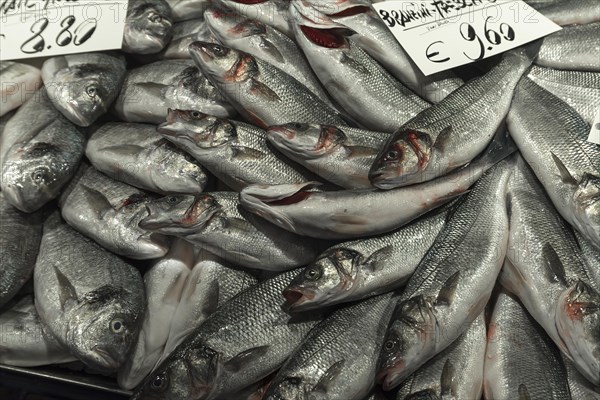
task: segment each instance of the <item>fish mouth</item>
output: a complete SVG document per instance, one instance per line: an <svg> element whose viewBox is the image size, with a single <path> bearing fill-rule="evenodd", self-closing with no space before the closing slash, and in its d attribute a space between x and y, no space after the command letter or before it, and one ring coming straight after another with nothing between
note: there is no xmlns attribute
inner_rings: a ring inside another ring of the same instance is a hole
<svg viewBox="0 0 600 400"><path fill-rule="evenodd" d="M382 385L382 387L385 391L389 391L401 383L403 379L403 366L402 362L398 361L392 366L384 369L377 374L376 378L376 382Z"/></svg>
<svg viewBox="0 0 600 400"><path fill-rule="evenodd" d="M282 294L286 301L284 305L284 308L289 311L300 311L306 303L308 303L314 299L316 294L313 291L301 288L287 288L283 290Z"/></svg>
<svg viewBox="0 0 600 400"><path fill-rule="evenodd" d="M147 259L162 257L166 255L169 250L170 246L170 241L169 237L159 233L152 232L148 235L144 235L138 238L139 246L137 250L138 252L137 257Z"/></svg>
<svg viewBox="0 0 600 400"><path fill-rule="evenodd" d="M121 363L114 358L108 351L99 346L95 346L92 350L93 350L93 357L98 364L104 368L111 370L116 370L120 368Z"/></svg>
<svg viewBox="0 0 600 400"><path fill-rule="evenodd" d="M299 134L292 129L282 126L272 126L267 131L267 139L275 146L283 151L286 151L302 159L313 159L321 157L332 152L338 147L338 143L332 142L329 136L332 130L338 129L333 127L325 127L319 128L319 134L315 135L311 133L305 132Z"/></svg>
<svg viewBox="0 0 600 400"><path fill-rule="evenodd" d="M92 115L88 117L81 112L76 105L69 101L64 108L66 116L71 122L79 126L83 127L87 127L91 125L95 120L99 116L104 112L104 107L102 103L98 108L98 112L92 113Z"/></svg>
<svg viewBox="0 0 600 400"><path fill-rule="evenodd" d="M225 47L215 43L211 43L203 41L196 41L189 45L189 50L192 54L197 56L200 61L206 64L211 62L211 61L224 55L230 50ZM220 53L226 53L221 55Z"/></svg>

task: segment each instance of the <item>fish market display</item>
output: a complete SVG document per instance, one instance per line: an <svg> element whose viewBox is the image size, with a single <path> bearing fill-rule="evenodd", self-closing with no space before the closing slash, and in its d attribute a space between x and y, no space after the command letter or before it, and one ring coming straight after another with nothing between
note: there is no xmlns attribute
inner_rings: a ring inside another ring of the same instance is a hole
<svg viewBox="0 0 600 400"><path fill-rule="evenodd" d="M171 9L168 3L164 0L135 0L128 3L127 15L125 25L122 50L128 53L141 54L151 54L160 52L170 41L172 33Z"/></svg>
<svg viewBox="0 0 600 400"><path fill-rule="evenodd" d="M546 67L571 70L600 72L600 65L598 61L600 57L600 40L597 39L600 35L600 22L587 25L577 25L566 28L544 38L536 60L537 64ZM596 3L595 8L599 9Z"/></svg>
<svg viewBox="0 0 600 400"><path fill-rule="evenodd" d="M21 105L39 89L42 83L41 76L41 71L37 68L23 63L8 61L0 61L0 97L2 104L0 111L0 117Z"/></svg>
<svg viewBox="0 0 600 400"><path fill-rule="evenodd" d="M205 10L210 4L210 0L165 0L169 5L171 9L171 13L173 21L183 21L192 19L202 17Z"/></svg>

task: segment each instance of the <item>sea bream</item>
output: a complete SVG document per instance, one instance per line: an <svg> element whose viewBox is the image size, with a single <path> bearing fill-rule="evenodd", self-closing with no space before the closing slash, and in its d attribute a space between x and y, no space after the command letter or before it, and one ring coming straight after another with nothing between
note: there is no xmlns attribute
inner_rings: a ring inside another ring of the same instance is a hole
<svg viewBox="0 0 600 400"><path fill-rule="evenodd" d="M39 90L42 85L41 72L38 68L22 63L11 61L0 61L0 100L2 104L0 111L0 117L23 104Z"/></svg>
<svg viewBox="0 0 600 400"><path fill-rule="evenodd" d="M568 70L600 72L600 64L598 61L600 58L600 22L596 22L588 25L576 25L565 28L544 38L535 63L542 66L547 67ZM600 9L596 3L595 8ZM573 4L569 1L569 7Z"/></svg>
<svg viewBox="0 0 600 400"><path fill-rule="evenodd" d="M124 52L138 54L151 54L160 52L170 41L172 33L171 9L168 3L164 0L136 0L128 3L127 14L125 24L122 49Z"/></svg>

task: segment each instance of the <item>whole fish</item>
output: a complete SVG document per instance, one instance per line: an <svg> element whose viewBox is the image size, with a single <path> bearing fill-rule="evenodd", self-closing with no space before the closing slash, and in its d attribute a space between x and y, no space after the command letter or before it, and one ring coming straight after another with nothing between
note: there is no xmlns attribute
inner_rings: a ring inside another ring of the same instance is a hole
<svg viewBox="0 0 600 400"><path fill-rule="evenodd" d="M504 54L502 60L486 74L469 82L455 91L439 103L427 109L398 129L381 149L370 171L369 177L373 185L383 190L427 181L443 175L469 162L480 153L489 143L496 131L503 129L502 124L509 110L514 90L522 75L531 63L531 50L521 48Z"/></svg>
<svg viewBox="0 0 600 400"><path fill-rule="evenodd" d="M29 214L24 213L14 208L7 200L0 191L0 308L14 297L32 275L42 235L43 211L39 211Z"/></svg>
<svg viewBox="0 0 600 400"><path fill-rule="evenodd" d="M447 209L427 214L418 220L389 234L337 244L329 248L301 272L283 292L288 308L293 312L326 306L333 304L358 300L397 289L405 284L434 241L446 220Z"/></svg>
<svg viewBox="0 0 600 400"><path fill-rule="evenodd" d="M268 125L287 123L291 121L313 123L323 123L347 125L340 114L298 81L278 68L258 58L236 50L212 43L198 41L190 45L190 52L197 65L228 99L237 110L241 114L250 122L265 129Z"/></svg>
<svg viewBox="0 0 600 400"><path fill-rule="evenodd" d="M424 365L401 384L396 396L397 400L413 399L413 400L430 398L435 399L471 400L476 399L481 399L482 391L484 362L486 349L486 329L485 318L483 313L475 319L464 333L447 348Z"/></svg>
<svg viewBox="0 0 600 400"><path fill-rule="evenodd" d="M129 123L107 123L93 133L87 144L86 155L94 167L110 177L137 187L162 194L175 193L199 193L203 191L208 179L203 169L194 159L162 137L156 130L156 126L152 125Z"/></svg>
<svg viewBox="0 0 600 400"><path fill-rule="evenodd" d="M36 211L48 202L58 196L59 192L75 173L84 152L85 144L85 135L66 119L53 106L46 93L45 89L41 89L38 93L24 104L6 124L0 140L0 166L2 175L0 185L6 200L21 211L30 212Z"/></svg>
<svg viewBox="0 0 600 400"><path fill-rule="evenodd" d="M186 280L193 266L194 250L191 244L179 239L174 242L168 254L155 263L144 275L144 280L146 299L146 308L137 342L131 355L119 371L118 378L119 385L126 389L133 389L150 373L162 355L169 335L170 325L178 306Z"/></svg>
<svg viewBox="0 0 600 400"><path fill-rule="evenodd" d="M519 84L507 120L509 130L523 157L531 167L562 216L600 248L600 146L587 141L591 127L568 105L524 76Z"/></svg>
<svg viewBox="0 0 600 400"><path fill-rule="evenodd" d="M203 16L204 11L200 17L176 23L173 27L173 36L170 42L161 54L165 59L190 59L189 46L192 43L196 41L216 41L216 39L210 30Z"/></svg>
<svg viewBox="0 0 600 400"><path fill-rule="evenodd" d="M162 257L167 253L169 246L169 239L162 235L146 231L138 227L139 222L148 215L145 205L154 197L136 188L109 178L91 167L86 169L84 165L77 178L73 180L61 199L61 207L62 215L66 222L80 232L94 240L105 248L117 254L136 259L149 259Z"/></svg>
<svg viewBox="0 0 600 400"><path fill-rule="evenodd" d="M500 276L500 281L507 290L515 294L561 350L573 360L579 370L590 379L600 383L600 355L593 356L594 349L600 348L600 337L595 333L600 327L600 295L594 288L597 284L590 283L592 279L570 226L563 220L552 205L544 190L530 169L521 157L509 182L510 209L510 224L511 228L507 256L508 262L504 267Z"/></svg>
<svg viewBox="0 0 600 400"><path fill-rule="evenodd" d="M566 371L558 350L543 330L526 311L518 301L505 292L501 292L496 302L490 323L485 361L484 378L484 389L485 399L503 400L522 399L571 399L570 395Z"/></svg>
<svg viewBox="0 0 600 400"><path fill-rule="evenodd" d="M151 54L160 52L170 41L172 33L171 9L168 3L164 0L136 0L128 3L127 15L125 25L122 50L128 53L141 54Z"/></svg>
<svg viewBox="0 0 600 400"><path fill-rule="evenodd" d="M84 53L53 57L45 61L42 67L42 78L49 97L55 107L68 119L76 125L87 127L97 120L100 116L107 112L121 89L126 72L126 66L125 59L121 56L115 56L103 53Z"/></svg>
<svg viewBox="0 0 600 400"><path fill-rule="evenodd" d="M368 178L368 172L379 150L383 146L390 135L384 132L369 131L355 128L326 125L291 123L291 124L271 126L267 132L267 138L272 145L293 160L325 179L347 189L364 189L373 187Z"/></svg>
<svg viewBox="0 0 600 400"><path fill-rule="evenodd" d="M210 4L210 0L165 0L169 5L171 9L171 13L173 21L184 21L196 18L202 17L205 10Z"/></svg>
<svg viewBox="0 0 600 400"><path fill-rule="evenodd" d="M140 227L160 233L182 237L234 264L250 268L273 271L281 271L305 265L314 260L326 244L307 238L303 238L282 229L241 208L237 192L214 192L197 196L183 195L171 195L146 204L149 215L140 222Z"/></svg>
<svg viewBox="0 0 600 400"><path fill-rule="evenodd" d="M331 400L361 400L368 395L374 384L378 352L383 341L385 331L395 304L391 292L347 306L334 312L314 328L310 332L281 368L270 384L263 400L286 400L319 398Z"/></svg>
<svg viewBox="0 0 600 400"><path fill-rule="evenodd" d="M546 67L569 70L600 72L600 39L600 22L596 22L588 25L577 25L565 28L544 38L535 63L542 66ZM596 9L600 9L597 3L595 5ZM600 17L600 11L598 13Z"/></svg>
<svg viewBox="0 0 600 400"><path fill-rule="evenodd" d="M39 69L30 65L11 61L0 61L0 102L2 106L0 109L0 117L23 104L32 96L37 92L42 85L41 73Z"/></svg>
<svg viewBox="0 0 600 400"><path fill-rule="evenodd" d="M289 162L287 158L269 148L267 143L265 131L250 124L212 116L195 111L175 110L170 109L166 123L159 125L158 132L191 155L214 175L234 190L240 190L248 185L257 183L270 184L295 183L305 182L315 178L300 167Z"/></svg>
<svg viewBox="0 0 600 400"><path fill-rule="evenodd" d="M320 29L305 24L305 19L292 2L290 11L294 21L294 32L299 46L306 56L313 70L330 95L351 116L367 128L378 131L392 132L426 108L429 104L400 83L351 40L349 40L335 29ZM306 121L290 120L283 122L312 122ZM328 123L323 120L318 123Z"/></svg>
<svg viewBox="0 0 600 400"><path fill-rule="evenodd" d="M86 238L61 221L59 213L54 213L46 220L39 254L34 272L35 305L41 319L52 335L75 356L89 367L109 371L116 371L127 359L137 337L145 306L144 291L142 279L138 271L120 258L108 252L91 240Z"/></svg>
<svg viewBox="0 0 600 400"><path fill-rule="evenodd" d="M75 357L59 344L54 337L46 333L43 325L35 308L33 295L27 295L0 311L0 325L2 329L2 335L0 335L0 363L6 365L28 367L62 363L76 361Z"/></svg>
<svg viewBox="0 0 600 400"><path fill-rule="evenodd" d="M562 359L566 368L568 383L572 399L593 400L600 400L600 386L596 386L583 377L568 358L563 355Z"/></svg>
<svg viewBox="0 0 600 400"><path fill-rule="evenodd" d="M493 167L476 183L471 191L459 200L437 238L417 268L400 297L386 336L380 355L378 380L386 391L397 386L426 362L446 348L459 337L482 312L491 295L498 274L505 256L508 239L508 219L506 209L506 185L512 170L512 158Z"/></svg>
<svg viewBox="0 0 600 400"><path fill-rule="evenodd" d="M448 202L465 192L490 167L514 151L512 144L506 142L506 137L499 136L497 141L493 141L486 153L468 166L443 177L418 185L414 185L387 191L363 189L321 192L313 191L314 183L269 186L263 185L250 185L240 192L240 203L248 210L289 231L299 234L318 238L333 239L359 238L364 236L385 233L399 228L430 210Z"/></svg>
<svg viewBox="0 0 600 400"><path fill-rule="evenodd" d="M258 281L252 274L236 268L208 251L201 250L189 275L182 290L180 300L171 320L170 329L162 358L165 359L193 330L199 326L222 305L239 293L255 285Z"/></svg>
<svg viewBox="0 0 600 400"><path fill-rule="evenodd" d="M579 0L574 2L567 0L527 0L526 2L545 16L554 22L560 25L589 24L593 22L600 21L600 11L596 0Z"/></svg>
<svg viewBox="0 0 600 400"><path fill-rule="evenodd" d="M294 37L289 20L289 0L218 0L218 2L237 13L245 16L248 18L255 19L264 24L272 27L276 29L290 37Z"/></svg>
<svg viewBox="0 0 600 400"><path fill-rule="evenodd" d="M281 274L258 284L242 292L227 302L189 336L144 382L131 399L198 400L224 398L268 376L280 367L308 333L322 318L320 314L314 314L303 316L291 316L282 309L284 299L280 293L297 272L293 270Z"/></svg>
<svg viewBox="0 0 600 400"><path fill-rule="evenodd" d="M214 116L226 117L234 115L234 110L219 92L196 67L192 60L165 60L149 64L129 71L127 75L121 92L115 103L115 110L120 119L129 122L143 122L159 124L165 121L168 108L192 109L202 111Z"/></svg>
<svg viewBox="0 0 600 400"><path fill-rule="evenodd" d="M533 66L529 72L527 77L540 86L553 94L562 100L578 112L588 124L592 125L600 102L600 73L591 72L571 71L559 70Z"/></svg>
<svg viewBox="0 0 600 400"><path fill-rule="evenodd" d="M600 293L600 250L588 239L577 231L574 231L577 242L581 250L581 254L587 263L588 267L586 270L590 275L590 283L595 286Z"/></svg>

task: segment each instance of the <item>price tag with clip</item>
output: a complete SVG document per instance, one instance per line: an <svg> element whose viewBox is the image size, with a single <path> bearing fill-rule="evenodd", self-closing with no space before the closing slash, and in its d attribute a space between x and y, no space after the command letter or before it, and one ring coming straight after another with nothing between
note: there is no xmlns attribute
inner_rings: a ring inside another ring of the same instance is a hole
<svg viewBox="0 0 600 400"><path fill-rule="evenodd" d="M588 140L590 142L600 145L600 107L599 107L597 112L593 123L592 126Z"/></svg>
<svg viewBox="0 0 600 400"><path fill-rule="evenodd" d="M520 0L392 0L372 4L380 17L415 63L425 75L429 75L486 58L512 49L562 29L557 25Z"/></svg>
<svg viewBox="0 0 600 400"><path fill-rule="evenodd" d="M128 0L0 0L0 60L10 60L116 49L121 48L127 10Z"/></svg>

